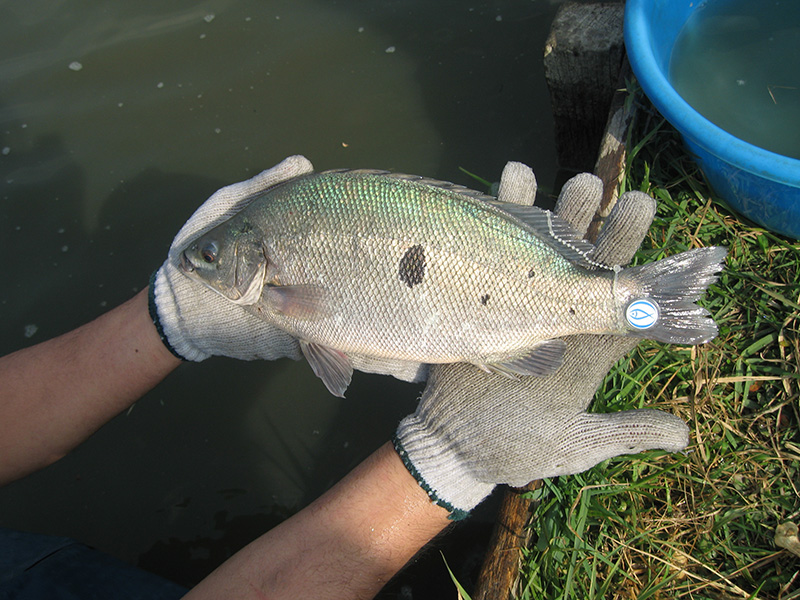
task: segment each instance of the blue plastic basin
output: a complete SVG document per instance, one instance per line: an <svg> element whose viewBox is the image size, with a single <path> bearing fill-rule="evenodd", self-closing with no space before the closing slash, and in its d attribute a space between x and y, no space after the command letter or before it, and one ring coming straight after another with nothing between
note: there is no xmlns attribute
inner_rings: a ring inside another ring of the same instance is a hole
<svg viewBox="0 0 800 600"><path fill-rule="evenodd" d="M692 12L702 6L704 2L684 0L626 0L624 33L627 52L632 68L643 90L657 109L680 133L686 146L697 162L714 191L736 211L767 228L795 239L800 239L800 160L777 154L745 142L710 122L688 104L674 89L668 79L669 63L675 41L682 27Z"/></svg>

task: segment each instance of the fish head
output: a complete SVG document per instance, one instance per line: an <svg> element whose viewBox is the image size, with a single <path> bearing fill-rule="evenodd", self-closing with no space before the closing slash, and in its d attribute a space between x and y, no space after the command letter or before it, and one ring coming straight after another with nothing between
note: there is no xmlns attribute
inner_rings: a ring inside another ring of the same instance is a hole
<svg viewBox="0 0 800 600"><path fill-rule="evenodd" d="M186 246L179 254L179 269L190 278L200 282L236 304L245 305L255 304L259 299L266 281L267 268L269 264L261 232L246 220L233 219L200 236Z"/></svg>

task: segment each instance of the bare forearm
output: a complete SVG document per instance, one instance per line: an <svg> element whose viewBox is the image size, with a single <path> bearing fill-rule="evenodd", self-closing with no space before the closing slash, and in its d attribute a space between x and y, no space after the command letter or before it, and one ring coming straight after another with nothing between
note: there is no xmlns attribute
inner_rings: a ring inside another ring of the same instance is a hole
<svg viewBox="0 0 800 600"><path fill-rule="evenodd" d="M429 541L448 524L447 511L433 504L404 466L390 444L385 445L309 507L248 545L197 586L187 597L195 600L207 598L316 598L369 599ZM0 484L19 478L60 458L137 399L181 363L162 344L148 314L146 291L87 325L62 336L0 359Z"/></svg>
<svg viewBox="0 0 800 600"><path fill-rule="evenodd" d="M149 318L146 289L127 302L85 325L59 337L0 358L0 485L21 477L58 459L79 444L111 418L129 406L181 363L166 350Z"/></svg>
<svg viewBox="0 0 800 600"><path fill-rule="evenodd" d="M445 510L433 504L406 469L390 444L386 444L329 491L304 510L250 544L225 563L189 593L186 599L199 600L215 598L260 599L369 599L426 544L449 523Z"/></svg>

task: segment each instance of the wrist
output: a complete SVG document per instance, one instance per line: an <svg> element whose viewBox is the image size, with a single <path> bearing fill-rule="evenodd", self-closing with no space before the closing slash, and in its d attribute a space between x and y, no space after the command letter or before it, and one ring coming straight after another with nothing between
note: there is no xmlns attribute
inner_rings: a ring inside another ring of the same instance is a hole
<svg viewBox="0 0 800 600"><path fill-rule="evenodd" d="M440 440L431 435L422 419L416 412L402 420L393 439L394 448L408 471L434 503L449 511L449 520L460 520L466 518L471 510L490 494L496 484L478 480L468 465L454 448L445 441Z"/></svg>
<svg viewBox="0 0 800 600"><path fill-rule="evenodd" d="M180 303L179 297L190 282L169 264L170 257L152 276L149 293L148 302L151 317L163 343L172 354L184 361L201 361L209 357L211 354L199 348L192 342L185 329L185 316L187 312L186 302Z"/></svg>
<svg viewBox="0 0 800 600"><path fill-rule="evenodd" d="M152 274L149 281L148 292L148 311L150 318L163 345L172 355L182 361L186 360L170 343L162 321L160 317L156 300L156 283L159 276L160 270L156 270Z"/></svg>

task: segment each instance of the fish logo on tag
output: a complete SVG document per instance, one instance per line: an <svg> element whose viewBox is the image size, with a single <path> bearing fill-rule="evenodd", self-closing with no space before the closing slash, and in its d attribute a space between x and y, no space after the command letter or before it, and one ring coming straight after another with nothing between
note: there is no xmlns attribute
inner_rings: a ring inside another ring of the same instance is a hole
<svg viewBox="0 0 800 600"><path fill-rule="evenodd" d="M658 321L659 315L659 309L656 303L648 299L643 299L632 302L626 309L626 319L629 324L636 329L644 330L650 328Z"/></svg>

